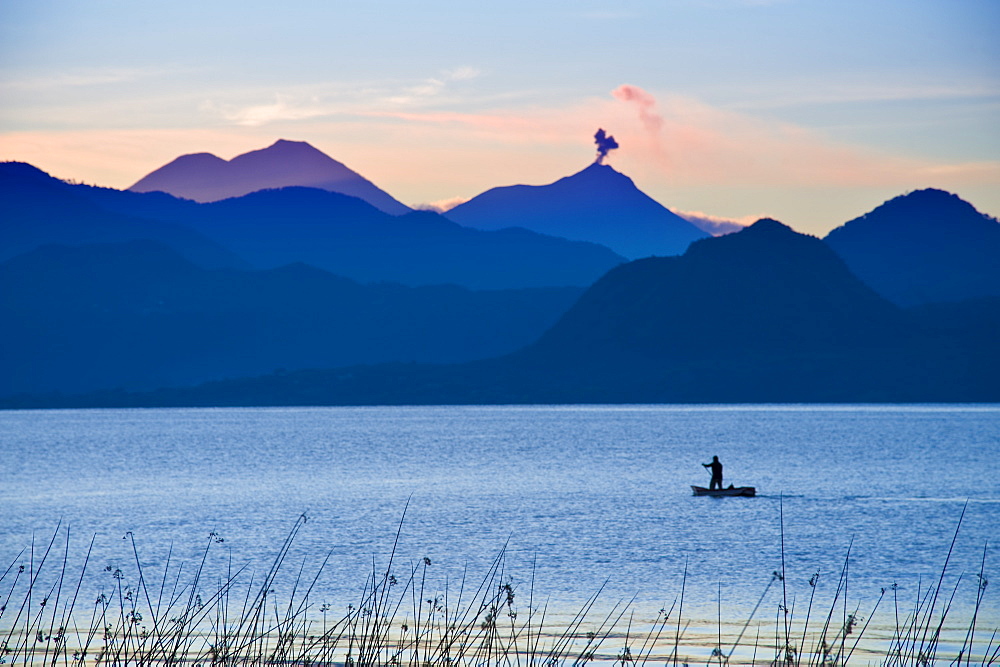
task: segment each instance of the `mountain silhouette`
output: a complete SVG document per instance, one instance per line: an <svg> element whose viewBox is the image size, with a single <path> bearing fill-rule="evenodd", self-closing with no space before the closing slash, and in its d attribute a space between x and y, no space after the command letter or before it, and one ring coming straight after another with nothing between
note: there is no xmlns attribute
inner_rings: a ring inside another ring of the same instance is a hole
<svg viewBox="0 0 1000 667"><path fill-rule="evenodd" d="M817 239L797 233L773 219L762 219L740 232L693 244L683 257L641 259L614 269L589 289L581 299L536 346L543 355L596 355L611 358L635 355L645 359L678 359L696 354L728 356L758 351L828 348L855 344L880 328L886 330L899 324L899 311L852 275L842 261Z"/></svg>
<svg viewBox="0 0 1000 667"><path fill-rule="evenodd" d="M466 228L431 212L412 212L400 217L385 214L361 199L320 189L297 187L261 191L219 202L199 203L160 192L142 193L66 183L23 163L0 163L0 261L46 244L106 243L135 239L160 240L203 268L274 268L299 261L362 282L396 282L411 286L451 283L477 289L498 289L553 286L587 286L624 259L606 248L515 229L488 232Z"/></svg>
<svg viewBox="0 0 1000 667"><path fill-rule="evenodd" d="M491 189L448 211L445 216L461 224L479 229L492 230L510 227L521 227L544 234L601 244L630 259L655 255L666 256L682 254L691 242L709 235L687 221L679 217L638 189L631 179L608 166L595 163L573 175L544 186L516 185Z"/></svg>
<svg viewBox="0 0 1000 667"><path fill-rule="evenodd" d="M635 394L658 400L757 401L875 399L883 389L884 375L892 375L897 350L910 336L903 313L862 284L821 240L797 233L779 222L764 218L741 232L694 243L683 257L640 259L611 271L587 291L577 304L537 343L523 353L535 365L570 374L581 388L588 382L595 398L603 393L622 398Z"/></svg>
<svg viewBox="0 0 1000 667"><path fill-rule="evenodd" d="M66 244L107 243L141 239L155 240L166 244L186 258L206 268L249 267L247 263L225 247L184 225L174 221L157 220L134 214L124 209L120 211L108 210L93 199L123 194L117 191L65 183L26 163L0 162L0 262L47 244Z"/></svg>
<svg viewBox="0 0 1000 667"><path fill-rule="evenodd" d="M144 390L297 369L395 361L416 362L456 362L508 353L534 340L581 294L580 287L498 291L472 291L452 286L409 288L391 284L363 285L299 263L266 271L208 270L193 264L165 245L148 240L123 243L70 246L49 245L0 263L0 308L5 322L0 331L0 395L55 392L74 393L117 388Z"/></svg>
<svg viewBox="0 0 1000 667"><path fill-rule="evenodd" d="M853 272L878 292L895 303L905 306L979 298L1000 295L1000 222L978 211L956 195L938 189L925 189L894 198L870 212L831 231L824 240L844 259Z"/></svg>
<svg viewBox="0 0 1000 667"><path fill-rule="evenodd" d="M209 202L245 195L259 190L296 186L312 187L357 197L388 214L397 215L408 213L411 209L396 200L362 176L305 142L290 141L282 139L267 148L248 152L227 161L209 153L183 155L145 176L128 189L135 192L147 192L160 191L199 202Z"/></svg>
<svg viewBox="0 0 1000 667"><path fill-rule="evenodd" d="M146 209L143 213L180 221L233 251L257 268L273 268L298 261L362 282L390 281L412 286L450 283L477 289L497 289L551 286L587 286L624 259L606 248L516 229L487 232L463 227L436 213L420 211L401 216L389 216L357 198L314 188L293 187L255 192L241 197L180 208L170 203L158 214Z"/></svg>
<svg viewBox="0 0 1000 667"><path fill-rule="evenodd" d="M822 240L796 233L780 223L765 218L737 234L695 242L684 256L642 259L615 268L596 283L536 342L507 356L459 364L392 364L297 372L214 382L197 387L148 393L107 393L65 401L65 405L273 405L368 404L877 402L1000 401L1000 358L994 346L1000 335L1000 298L902 310L863 284Z"/></svg>

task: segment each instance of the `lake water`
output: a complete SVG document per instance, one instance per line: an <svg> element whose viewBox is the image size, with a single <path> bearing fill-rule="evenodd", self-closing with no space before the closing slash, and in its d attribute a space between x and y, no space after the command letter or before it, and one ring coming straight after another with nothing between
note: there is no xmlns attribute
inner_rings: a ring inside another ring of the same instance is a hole
<svg viewBox="0 0 1000 667"><path fill-rule="evenodd" d="M782 597L781 584L766 587L782 564L781 523L783 514L787 597L803 608L812 574L820 573L816 599L832 599L850 545L849 602L864 614L893 583L908 607L939 576L961 514L966 509L945 581L951 585L964 573L953 607L956 617L971 610L985 548L986 574L998 579L1000 527L1000 406L937 406L650 406L420 407L20 411L0 412L3 482L0 488L0 557L5 568L23 548L47 542L58 522L70 527L70 562L79 562L96 534L92 568L127 567L133 557L122 536L132 532L145 565L162 568L172 544L174 561L197 561L211 531L226 541L211 548L210 569L232 561L265 569L300 513L308 515L288 561L315 569L328 553L332 556L313 596L338 609L356 598L375 559L384 568L402 517L395 567L403 573L426 556L436 585L483 573L506 543L506 574L524 591L534 571L534 589L555 609L574 610L601 587L607 604L636 596L632 607L647 618L678 600L684 578L684 614L697 626L722 616L729 625L746 618L767 588L760 617L773 619ZM714 455L725 463L726 484L757 486L758 498L693 498L689 485L709 483L703 464ZM988 624L1000 624L999 590L988 590L979 616Z"/></svg>

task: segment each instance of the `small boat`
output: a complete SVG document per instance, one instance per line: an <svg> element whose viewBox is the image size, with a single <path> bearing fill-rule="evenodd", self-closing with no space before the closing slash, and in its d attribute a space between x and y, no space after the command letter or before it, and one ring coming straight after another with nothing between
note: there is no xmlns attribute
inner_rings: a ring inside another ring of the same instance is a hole
<svg viewBox="0 0 1000 667"><path fill-rule="evenodd" d="M694 496L734 496L753 497L757 494L755 487L735 487L731 485L727 488L723 489L710 489L703 487L691 485Z"/></svg>

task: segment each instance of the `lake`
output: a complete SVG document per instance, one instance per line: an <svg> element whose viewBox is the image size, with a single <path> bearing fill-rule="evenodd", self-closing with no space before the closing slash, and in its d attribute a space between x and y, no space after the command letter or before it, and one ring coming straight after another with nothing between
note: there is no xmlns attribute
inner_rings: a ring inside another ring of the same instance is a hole
<svg viewBox="0 0 1000 667"><path fill-rule="evenodd" d="M4 482L0 489L0 557L5 568L26 547L47 544L58 523L70 529L69 561L79 564L95 535L91 569L135 566L126 534L133 534L144 566L162 570L169 551L173 563L197 563L211 532L225 541L212 544L208 568L217 575L231 561L264 571L301 513L309 517L292 545L289 562L313 571L331 554L313 596L338 610L358 597L373 566L384 569L400 529L393 568L403 574L427 557L430 588L480 576L505 546L504 576L548 603L557 615L577 609L603 586L599 601L630 600L639 617L648 618L678 602L683 587L688 631L742 623L761 599L757 617L773 621L782 597L802 611L817 572L816 598L829 608L850 548L848 601L864 617L886 588L910 608L929 584L936 584L964 508L964 515L946 575L946 586L957 586L952 614L971 614L984 554L986 577L998 575L1000 525L1000 405L852 406L544 406L0 411ZM725 483L756 486L757 498L693 498L689 485L708 485L705 463L717 454L725 465ZM1000 625L997 592L988 589L979 615L987 625ZM771 575L781 569L784 538L785 593Z"/></svg>

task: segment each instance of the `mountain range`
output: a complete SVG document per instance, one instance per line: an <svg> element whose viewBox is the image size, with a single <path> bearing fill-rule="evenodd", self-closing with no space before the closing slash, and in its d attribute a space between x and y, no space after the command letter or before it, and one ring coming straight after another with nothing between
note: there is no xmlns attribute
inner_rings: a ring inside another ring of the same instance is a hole
<svg viewBox="0 0 1000 667"><path fill-rule="evenodd" d="M626 176L599 164L547 186L498 188L468 202L454 217L483 215L478 230L429 211L390 215L359 198L315 187L269 188L206 204L160 192L133 192L64 183L27 164L0 163L0 392L5 406L343 403L765 401L999 401L1000 275L992 260L1000 253L1000 225L951 193L926 189L895 198L817 240L769 219L727 236L681 240L674 251L635 250L642 259L631 261L602 245L541 234L525 226L556 224L639 240L649 230L677 229ZM278 162L285 149L316 150L284 142L258 153ZM507 216L490 216L490 198Z"/></svg>
<svg viewBox="0 0 1000 667"><path fill-rule="evenodd" d="M421 211L390 217L356 198L312 188L287 188L256 192L242 197L201 205L185 217L183 223L233 251L259 268L273 268L297 260L361 282L387 281L410 285L454 284L476 289L495 289L552 286L585 286L624 259L604 247L589 243L575 242L518 229L482 231L460 226L437 213Z"/></svg>
<svg viewBox="0 0 1000 667"><path fill-rule="evenodd" d="M127 197L128 193L65 183L28 164L9 162L0 164L0 262L50 243L74 244L105 243L144 239L162 242L190 260L208 268L233 267L249 268L249 264L231 251L185 225L171 221L150 219L125 207L110 209L94 198L94 194Z"/></svg>
<svg viewBox="0 0 1000 667"><path fill-rule="evenodd" d="M128 188L132 192L149 192L160 191L199 202L210 202L245 195L259 190L295 186L312 187L357 197L389 215L402 215L412 210L362 176L307 143L281 139L269 147L239 155L228 161L209 153L183 155L147 175Z"/></svg>
<svg viewBox="0 0 1000 667"><path fill-rule="evenodd" d="M603 245L626 258L681 254L693 240L710 235L687 220L676 215L637 188L631 179L609 166L595 163L575 174L541 186L521 185L493 188L448 211L447 218L469 228L492 231L516 227L551 236ZM266 149L248 152L227 161L207 153L183 155L143 177L128 189L134 192L162 192L203 203L238 197L262 190L307 186L360 198L386 214L401 216L411 210L352 170L307 143L281 139Z"/></svg>
<svg viewBox="0 0 1000 667"><path fill-rule="evenodd" d="M476 289L494 289L559 286L586 286L624 259L603 246L556 238L518 229L483 231L465 228L435 213L419 211L399 216L387 215L358 198L314 188L295 187L261 191L222 201L202 204L159 193L134 193L83 185L69 185L23 163L1 163L0 168L0 261L44 244L106 243L134 239L159 240L205 268L273 268L299 261L360 282L396 282L410 286L453 284Z"/></svg>
<svg viewBox="0 0 1000 667"><path fill-rule="evenodd" d="M614 269L590 288L558 322L535 343L504 357L458 364L392 364L299 372L208 383L198 387L141 393L104 392L66 401L68 405L264 405L548 403L779 402L951 402L1000 400L1000 359L994 344L1000 337L1000 298L905 311L866 287L821 240L799 234L774 220L762 220L740 233L697 242L683 257L640 259Z"/></svg>
<svg viewBox="0 0 1000 667"><path fill-rule="evenodd" d="M163 243L141 240L107 244L47 245L0 264L0 309L5 323L0 332L0 396L19 393L77 393L117 387L130 390L192 385L216 379L264 374L272 371L395 361L420 362L454 362L506 354L530 343L574 302L581 288L543 288L519 290L474 291L454 286L410 288L389 283L366 285L299 263L268 270L205 269L184 258Z"/></svg>
<svg viewBox="0 0 1000 667"><path fill-rule="evenodd" d="M692 241L707 237L706 233L660 204L638 189L632 180L607 165L594 163L577 173L543 186L518 185L493 188L448 211L446 215L460 224L483 230L493 230L516 226L549 235L601 244L630 259L653 256L681 255Z"/></svg>

